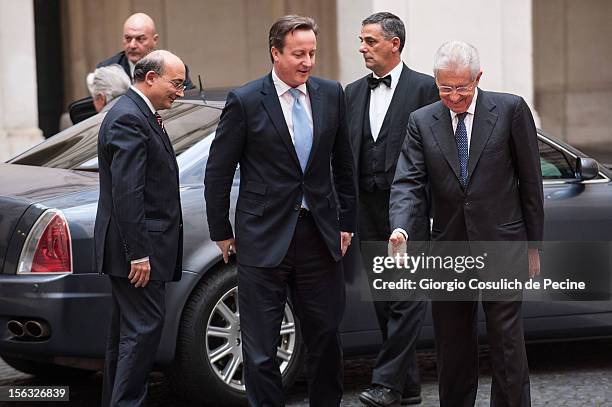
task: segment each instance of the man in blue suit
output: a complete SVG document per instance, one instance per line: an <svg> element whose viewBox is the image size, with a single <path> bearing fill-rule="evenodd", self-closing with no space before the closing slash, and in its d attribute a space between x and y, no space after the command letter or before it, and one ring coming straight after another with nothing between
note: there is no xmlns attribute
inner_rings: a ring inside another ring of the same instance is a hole
<svg viewBox="0 0 612 407"><path fill-rule="evenodd" d="M165 282L180 280L181 274L182 250L182 224L178 172L174 151L158 111L170 108L174 99L183 95L185 76L184 64L178 57L166 51L159 50L149 54L136 63L134 74L135 83L108 112L100 128L98 146L100 193L94 232L96 266L98 271L109 275L112 288L113 309L104 368L102 406L142 406L145 402L147 391L147 379L153 365L163 326L165 309Z"/></svg>
<svg viewBox="0 0 612 407"><path fill-rule="evenodd" d="M312 19L298 16L285 16L276 21L270 29L269 42L273 68L271 73L230 92L212 145L205 175L205 194L211 239L221 248L225 262L233 251L237 254L239 303L246 387L249 406L284 406L282 380L276 358L280 328L288 290L300 322L307 353L310 406L339 406L342 395L342 353L338 330L344 309L344 281L340 261L350 243L356 224L356 204L353 159L345 121L345 97L339 83L309 76L315 64L317 26ZM235 170L240 163L240 191L236 207L235 236L228 218L230 190Z"/></svg>

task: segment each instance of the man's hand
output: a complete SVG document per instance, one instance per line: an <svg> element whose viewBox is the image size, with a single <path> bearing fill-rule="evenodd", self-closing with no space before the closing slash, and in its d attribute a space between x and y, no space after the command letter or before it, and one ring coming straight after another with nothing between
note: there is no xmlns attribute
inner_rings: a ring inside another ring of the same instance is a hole
<svg viewBox="0 0 612 407"><path fill-rule="evenodd" d="M539 275L540 273L540 257L539 252L537 248L529 248L528 250L529 270L529 278L533 278Z"/></svg>
<svg viewBox="0 0 612 407"><path fill-rule="evenodd" d="M345 255L347 250L351 243L352 237L352 233L348 232L342 232L340 233L341 239L341 253L343 257Z"/></svg>
<svg viewBox="0 0 612 407"><path fill-rule="evenodd" d="M150 278L150 274L151 268L149 260L144 261L132 264L128 278L131 284L134 284L135 288L144 287L148 284Z"/></svg>
<svg viewBox="0 0 612 407"><path fill-rule="evenodd" d="M404 254L399 252L405 250L405 246L406 240L403 234L398 231L394 231L391 235L389 239L390 248L389 253L390 256L394 257L398 254Z"/></svg>
<svg viewBox="0 0 612 407"><path fill-rule="evenodd" d="M224 262L227 264L229 260L229 256L232 254L236 253L236 249L235 240L234 238L230 238L222 241L219 241L215 242L221 251L222 253Z"/></svg>

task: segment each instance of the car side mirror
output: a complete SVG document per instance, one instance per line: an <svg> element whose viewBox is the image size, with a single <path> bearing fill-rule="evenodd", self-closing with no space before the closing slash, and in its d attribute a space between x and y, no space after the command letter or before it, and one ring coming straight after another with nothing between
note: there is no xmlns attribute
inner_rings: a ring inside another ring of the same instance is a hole
<svg viewBox="0 0 612 407"><path fill-rule="evenodd" d="M590 158L578 157L576 161L576 176L577 180L581 181L593 179L599 174L598 164L595 160Z"/></svg>

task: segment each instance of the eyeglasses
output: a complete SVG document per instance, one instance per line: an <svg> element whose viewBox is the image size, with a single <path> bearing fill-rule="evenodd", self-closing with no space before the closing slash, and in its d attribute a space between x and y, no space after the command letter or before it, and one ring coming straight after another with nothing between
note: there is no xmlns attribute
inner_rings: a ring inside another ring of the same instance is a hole
<svg viewBox="0 0 612 407"><path fill-rule="evenodd" d="M449 95L455 92L460 95L462 96L466 96L470 94L473 90L475 86L473 83L471 85L465 86L456 87L450 86L443 86L437 85L440 94L445 95Z"/></svg>
<svg viewBox="0 0 612 407"><path fill-rule="evenodd" d="M181 82L174 80L169 80L163 77L162 75L158 74L159 77L170 83L174 87L176 91L183 91L187 88L186 87L183 82Z"/></svg>

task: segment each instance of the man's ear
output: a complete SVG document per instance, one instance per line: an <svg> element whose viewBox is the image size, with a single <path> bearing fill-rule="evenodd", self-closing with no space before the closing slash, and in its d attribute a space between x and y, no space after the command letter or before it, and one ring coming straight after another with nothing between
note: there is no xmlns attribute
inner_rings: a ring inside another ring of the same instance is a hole
<svg viewBox="0 0 612 407"><path fill-rule="evenodd" d="M399 52L400 47L401 43L400 39L397 37L393 37L391 41L392 41L393 47L393 52Z"/></svg>
<svg viewBox="0 0 612 407"><path fill-rule="evenodd" d="M157 42L159 38L159 35L156 33L153 37L154 49L156 46Z"/></svg>
<svg viewBox="0 0 612 407"><path fill-rule="evenodd" d="M277 62L279 58L279 54L282 53L281 51L276 48L277 47L272 46L270 50L272 57L275 63L276 62Z"/></svg>
<svg viewBox="0 0 612 407"><path fill-rule="evenodd" d="M150 86L152 86L154 81L154 80L158 74L154 71L151 70L147 72L145 76L145 82Z"/></svg>

